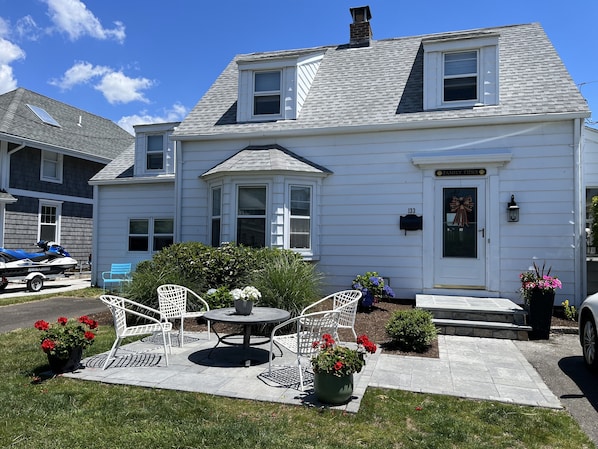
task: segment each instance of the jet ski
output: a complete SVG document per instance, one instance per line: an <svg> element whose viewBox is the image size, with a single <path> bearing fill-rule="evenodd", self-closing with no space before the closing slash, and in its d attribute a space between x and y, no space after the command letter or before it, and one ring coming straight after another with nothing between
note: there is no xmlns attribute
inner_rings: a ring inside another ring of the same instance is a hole
<svg viewBox="0 0 598 449"><path fill-rule="evenodd" d="M44 279L51 279L63 274L67 270L75 267L78 263L62 246L55 242L41 240L36 245L42 250L39 252L28 252L22 249L11 250L4 248L0 248L0 291L8 285L9 279L27 282L27 288L31 291L39 291L43 286Z"/></svg>

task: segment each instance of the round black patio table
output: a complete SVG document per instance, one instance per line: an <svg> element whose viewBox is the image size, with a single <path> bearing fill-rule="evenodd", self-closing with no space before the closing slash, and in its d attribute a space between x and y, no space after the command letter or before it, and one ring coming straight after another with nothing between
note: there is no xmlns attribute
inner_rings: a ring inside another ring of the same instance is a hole
<svg viewBox="0 0 598 449"><path fill-rule="evenodd" d="M243 347L244 353L248 356L251 343L251 330L254 325L277 323L284 321L290 318L290 312L278 308L262 307L253 307L251 314L247 315L243 315L237 314L234 307L229 308L215 309L206 312L202 317L214 323L223 323L243 325L243 343L234 343L230 338L240 334L233 334L221 335L212 327L218 339L218 343L212 348L212 352L221 343L228 345L239 345ZM251 366L251 361L248 357L244 362L245 367ZM258 343L263 344L264 342Z"/></svg>

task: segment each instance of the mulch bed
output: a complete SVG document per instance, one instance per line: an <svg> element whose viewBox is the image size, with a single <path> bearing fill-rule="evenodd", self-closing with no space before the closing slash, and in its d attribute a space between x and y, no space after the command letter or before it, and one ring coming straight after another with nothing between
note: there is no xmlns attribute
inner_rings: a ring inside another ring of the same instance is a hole
<svg viewBox="0 0 598 449"><path fill-rule="evenodd" d="M355 328L358 335L366 334L370 340L374 342L382 348L384 354L388 354L436 358L439 356L437 339L432 344L426 351L421 353L409 352L404 352L392 347L390 340L386 334L385 326L394 311L402 309L411 309L414 305L414 300L394 300L378 302L370 310L357 312ZM555 307L555 311L552 321L552 327L577 327L576 321L567 320L559 309ZM185 329L191 331L206 331L206 325L203 319L195 320L189 319L185 321ZM112 325L112 317L109 311L91 315L92 318L97 320L102 325ZM350 331L340 330L338 335L342 341L353 341L353 336Z"/></svg>

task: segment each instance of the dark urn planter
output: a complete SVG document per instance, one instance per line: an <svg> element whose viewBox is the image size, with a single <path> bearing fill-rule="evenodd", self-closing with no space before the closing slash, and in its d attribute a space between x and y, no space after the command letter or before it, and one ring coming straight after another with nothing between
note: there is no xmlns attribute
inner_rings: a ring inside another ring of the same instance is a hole
<svg viewBox="0 0 598 449"><path fill-rule="evenodd" d="M238 315L250 315L252 311L253 305L253 301L249 300L239 299L238 300L234 300L234 304L235 310Z"/></svg>
<svg viewBox="0 0 598 449"><path fill-rule="evenodd" d="M314 373L314 388L316 397L320 402L332 405L338 405L346 403L351 399L353 392L353 376L352 374L345 376L339 377L332 374L324 373Z"/></svg>
<svg viewBox="0 0 598 449"><path fill-rule="evenodd" d="M555 292L549 292L538 289L533 289L529 298L528 311L528 324L532 327L532 331L529 334L529 338L534 340L543 339L549 339L554 301L555 297Z"/></svg>
<svg viewBox="0 0 598 449"><path fill-rule="evenodd" d="M83 349L82 347L78 347L71 349L68 358L60 358L54 355L47 354L48 361L51 369L54 374L60 374L74 371L81 366L81 362Z"/></svg>

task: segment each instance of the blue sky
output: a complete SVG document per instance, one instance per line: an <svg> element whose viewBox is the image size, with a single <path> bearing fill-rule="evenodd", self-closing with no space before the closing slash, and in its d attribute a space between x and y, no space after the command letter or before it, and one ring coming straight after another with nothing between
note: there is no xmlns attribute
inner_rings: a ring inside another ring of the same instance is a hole
<svg viewBox="0 0 598 449"><path fill-rule="evenodd" d="M182 120L199 100L235 54L348 43L351 6L370 5L374 39L379 39L534 22L540 22L593 111L598 107L598 60L596 46L598 39L598 0L568 2L537 0L502 0L498 2L460 0L449 2L445 0L410 1L392 0L351 1L345 0L221 0L216 2L200 0L0 0L0 93L23 87L114 121L130 131L132 124ZM598 121L598 112L589 120Z"/></svg>

